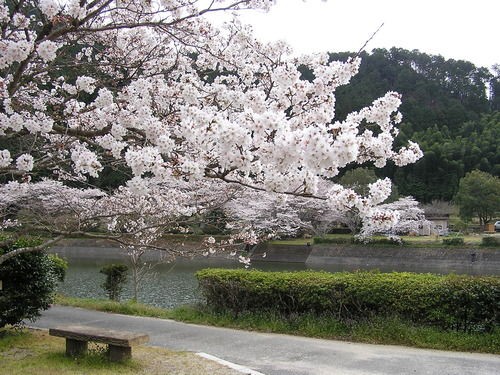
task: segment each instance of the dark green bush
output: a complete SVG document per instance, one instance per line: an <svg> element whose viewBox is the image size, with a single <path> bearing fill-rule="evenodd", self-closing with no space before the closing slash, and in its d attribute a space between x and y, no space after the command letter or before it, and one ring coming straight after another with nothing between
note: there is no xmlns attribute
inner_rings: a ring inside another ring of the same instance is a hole
<svg viewBox="0 0 500 375"><path fill-rule="evenodd" d="M119 301L120 296L123 290L123 287L126 282L127 276L128 266L121 264L111 264L103 267L99 272L106 275L106 279L102 285L102 287L106 292L110 300Z"/></svg>
<svg viewBox="0 0 500 375"><path fill-rule="evenodd" d="M496 247L500 246L500 242L498 238L490 236L488 236L482 238L481 246L490 247Z"/></svg>
<svg viewBox="0 0 500 375"><path fill-rule="evenodd" d="M350 229L349 228L345 228L341 227L339 228L333 228L328 232L331 234L350 234L352 233Z"/></svg>
<svg viewBox="0 0 500 375"><path fill-rule="evenodd" d="M247 311L272 311L287 315L304 313L331 314L342 320L358 320L378 316L396 316L413 322L434 325L444 328L468 331L477 330L490 330L499 323L500 305L500 277L443 276L428 274L357 272L332 273L307 271L297 272L269 272L238 270L204 269L198 272L197 277L203 294L209 307L222 311L230 311L236 314Z"/></svg>
<svg viewBox="0 0 500 375"><path fill-rule="evenodd" d="M353 243L353 238L351 237L334 237L330 238L326 237L314 237L313 240L314 244L349 244Z"/></svg>
<svg viewBox="0 0 500 375"><path fill-rule="evenodd" d="M53 295L59 274L54 268L54 264L50 257L41 252L33 252L18 255L6 261L0 265L0 280L2 280L2 290L0 290L0 327L10 324L14 325L18 324L24 320L34 320L40 315L40 311L47 309L53 301ZM18 240L9 247L0 249L0 253L8 252L18 248L34 246L40 245L41 241L37 239L31 239L23 238Z"/></svg>
<svg viewBox="0 0 500 375"><path fill-rule="evenodd" d="M443 238L442 243L443 241L443 245L453 246L460 245L464 245L464 238L462 237L452 237L448 238Z"/></svg>
<svg viewBox="0 0 500 375"><path fill-rule="evenodd" d="M393 246L395 245L400 246L404 245L404 241L402 240L398 240L400 241L391 238L387 238L385 237L383 238L374 238L368 239L368 241L362 240L364 239L353 238L353 243L357 244L361 244L369 246L372 245L388 245Z"/></svg>
<svg viewBox="0 0 500 375"><path fill-rule="evenodd" d="M56 254L49 254L48 257L52 265L52 269L55 276L59 282L63 282L65 278L68 266L68 264L66 260L60 257Z"/></svg>
<svg viewBox="0 0 500 375"><path fill-rule="evenodd" d="M355 237L313 237L314 244L357 244L370 246L375 245L403 245L403 241L399 242L390 238L372 238L367 242L364 241Z"/></svg>

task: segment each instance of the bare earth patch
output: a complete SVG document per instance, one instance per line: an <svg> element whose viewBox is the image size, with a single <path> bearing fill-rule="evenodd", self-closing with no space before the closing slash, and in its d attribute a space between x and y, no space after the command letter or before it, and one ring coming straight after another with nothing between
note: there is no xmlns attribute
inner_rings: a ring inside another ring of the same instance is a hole
<svg viewBox="0 0 500 375"><path fill-rule="evenodd" d="M150 347L143 347L139 348L135 348L133 356L137 360L148 365L138 374L152 374L193 375L241 375L241 373L221 365L215 362L199 357L193 353L185 352L173 352L162 348Z"/></svg>
<svg viewBox="0 0 500 375"><path fill-rule="evenodd" d="M27 358L27 357L35 355L33 351L21 348L13 348L4 352L0 352L0 357L6 359L21 360Z"/></svg>

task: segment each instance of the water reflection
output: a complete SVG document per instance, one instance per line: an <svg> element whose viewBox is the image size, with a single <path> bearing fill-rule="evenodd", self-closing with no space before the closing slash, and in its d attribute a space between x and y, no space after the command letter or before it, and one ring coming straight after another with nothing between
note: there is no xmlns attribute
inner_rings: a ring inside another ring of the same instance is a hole
<svg viewBox="0 0 500 375"><path fill-rule="evenodd" d="M139 301L151 305L169 308L186 304L193 304L201 300L201 296L195 276L196 271L207 267L242 268L240 264L232 262L221 262L216 264L212 262L190 261L182 261L169 264L161 264L156 266L153 272L148 273L140 283L139 292ZM103 266L118 262L114 260L93 261L69 258L68 262L69 266L65 281L59 287L59 291L65 295L84 298L107 298L105 291L101 286L106 276L99 272ZM122 300L132 299L133 293L133 287L129 271L128 281L121 296Z"/></svg>
<svg viewBox="0 0 500 375"><path fill-rule="evenodd" d="M243 268L243 265L231 260L195 260L189 261L185 260L169 264L158 265L153 273L148 274L140 284L139 302L161 307L170 308L186 304L192 304L202 301L195 275L196 271L207 267L230 268ZM68 257L65 253L69 266L65 282L59 286L59 290L66 295L85 298L107 298L101 285L104 281L105 276L99 272L104 265L120 262L116 259L102 260L94 260ZM295 271L309 269L332 271L349 271L359 269L377 269L381 271L402 271L448 273L458 273L479 274L478 270L472 269L444 269L436 265L428 265L424 268L420 267L400 265L396 269L392 266L383 267L341 264L316 264L268 262L253 261L252 268L268 271ZM132 284L130 278L122 294L122 300L132 299L133 291ZM123 259L120 263L127 263ZM490 274L499 274L494 272Z"/></svg>

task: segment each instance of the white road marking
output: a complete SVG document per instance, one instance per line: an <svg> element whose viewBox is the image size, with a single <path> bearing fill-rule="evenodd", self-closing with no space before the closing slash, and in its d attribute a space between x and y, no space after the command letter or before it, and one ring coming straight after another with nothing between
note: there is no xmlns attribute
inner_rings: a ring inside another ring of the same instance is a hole
<svg viewBox="0 0 500 375"><path fill-rule="evenodd" d="M216 362L220 364L228 367L244 374L249 375L266 375L262 373L243 366L227 361L206 353L200 352L195 353L195 354L206 359L208 359Z"/></svg>

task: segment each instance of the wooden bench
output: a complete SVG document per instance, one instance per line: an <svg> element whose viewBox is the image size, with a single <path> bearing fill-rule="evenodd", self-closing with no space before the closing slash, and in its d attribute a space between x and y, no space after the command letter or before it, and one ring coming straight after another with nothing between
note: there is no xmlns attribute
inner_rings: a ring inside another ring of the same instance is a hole
<svg viewBox="0 0 500 375"><path fill-rule="evenodd" d="M108 344L110 361L122 361L131 358L131 350L133 345L137 345L145 343L149 341L149 336L145 334L123 331L110 330L94 327L75 325L61 326L49 329L49 335L66 338L66 355L74 357L82 355L87 352L88 342L95 342Z"/></svg>

